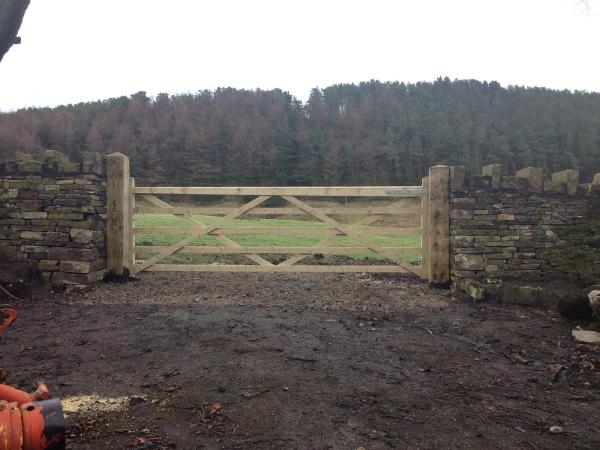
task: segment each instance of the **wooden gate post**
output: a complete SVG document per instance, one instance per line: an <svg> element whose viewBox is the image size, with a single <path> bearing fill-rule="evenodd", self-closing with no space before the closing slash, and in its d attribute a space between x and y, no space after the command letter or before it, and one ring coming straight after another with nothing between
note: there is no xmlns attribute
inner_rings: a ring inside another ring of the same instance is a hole
<svg viewBox="0 0 600 450"><path fill-rule="evenodd" d="M130 175L129 161L128 157L120 153L114 153L107 156L107 277L126 282L132 270L132 215L131 206Z"/></svg>
<svg viewBox="0 0 600 450"><path fill-rule="evenodd" d="M429 249L427 253L429 257L428 278L430 283L434 285L447 285L450 279L449 236L449 202L450 170L449 166L439 165L429 168L429 188L428 197L429 201L428 216L429 223L427 228Z"/></svg>

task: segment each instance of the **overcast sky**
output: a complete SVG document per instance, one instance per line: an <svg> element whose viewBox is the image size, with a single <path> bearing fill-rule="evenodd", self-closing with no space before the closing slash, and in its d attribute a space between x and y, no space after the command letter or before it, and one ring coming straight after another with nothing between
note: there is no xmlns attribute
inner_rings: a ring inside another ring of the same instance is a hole
<svg viewBox="0 0 600 450"><path fill-rule="evenodd" d="M371 79L408 81L433 80L439 76L499 81L503 85L513 84L600 92L600 0L589 0L591 9L587 15L577 0L217 0L32 0L20 32L23 43L11 49L0 65L0 109L5 111L27 106L47 106L126 95L143 90L150 94L188 92L225 86L268 89L279 87L305 101L312 87L322 87L341 82L357 82Z"/></svg>

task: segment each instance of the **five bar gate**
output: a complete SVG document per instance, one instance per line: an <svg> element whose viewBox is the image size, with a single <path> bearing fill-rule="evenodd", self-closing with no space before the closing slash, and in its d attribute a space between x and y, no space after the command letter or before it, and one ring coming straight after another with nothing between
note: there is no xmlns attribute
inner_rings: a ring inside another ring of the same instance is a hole
<svg viewBox="0 0 600 450"><path fill-rule="evenodd" d="M125 277L144 271L317 272L379 272L412 273L432 283L446 283L449 279L448 226L449 169L446 165L432 167L420 186L376 187L137 187L129 175L129 159L124 155L116 153L107 157L107 194L108 206L107 243L107 270L111 275ZM240 235L315 235L318 241L304 246L240 245ZM331 264L299 264L312 255L362 255L366 253L374 255L380 262L366 264L355 261L347 265ZM202 264L197 263L185 264L169 262L174 255L239 255L250 263ZM237 203L225 202L216 206L183 205L178 201L172 204L157 196L168 196L169 201L180 196L237 198ZM301 214L308 216L313 222L295 222L293 226L262 226L260 221L239 221L249 217L296 216ZM176 217L179 226L135 226L135 218L146 214L158 214ZM377 237L417 235L421 237L419 246L390 246L379 243ZM171 237L165 245L147 245L136 241L136 237L157 234ZM413 226L398 226L398 217L413 215ZM330 201L339 198L365 200L341 206ZM354 245L333 246L344 239L350 239ZM285 259L275 264L267 256L278 255ZM207 237L214 241L208 245L198 245ZM357 220L344 224L341 218L353 217ZM416 264L414 256L421 254L420 263ZM146 259L136 259L141 253Z"/></svg>

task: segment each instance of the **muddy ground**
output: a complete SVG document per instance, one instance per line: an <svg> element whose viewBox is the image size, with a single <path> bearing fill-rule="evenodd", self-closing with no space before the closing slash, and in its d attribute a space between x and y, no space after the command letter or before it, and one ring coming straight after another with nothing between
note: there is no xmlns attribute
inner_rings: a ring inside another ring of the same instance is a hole
<svg viewBox="0 0 600 450"><path fill-rule="evenodd" d="M182 449L325 449L450 448L600 448L600 349L574 345L570 332L574 325L552 312L512 306L467 303L454 300L447 291L431 290L413 279L355 274L148 274L127 285L103 284L88 293L37 293L32 300L16 303L20 319L2 336L0 366L7 370L10 382L26 389L34 379L44 378L56 396L63 398L68 412L69 449L173 448ZM550 426L562 426L563 433L550 433Z"/></svg>

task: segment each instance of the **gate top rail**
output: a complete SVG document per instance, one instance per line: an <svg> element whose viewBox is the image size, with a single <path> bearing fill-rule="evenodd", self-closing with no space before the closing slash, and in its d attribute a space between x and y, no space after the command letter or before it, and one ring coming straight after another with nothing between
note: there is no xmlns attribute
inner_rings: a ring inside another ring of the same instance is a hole
<svg viewBox="0 0 600 450"><path fill-rule="evenodd" d="M428 191L421 186L395 186L352 187L336 186L334 187L137 187L133 188L133 194L168 194L199 195L228 195L253 196L268 195L277 196L282 195L309 196L318 197L324 196L355 197L419 197L425 195Z"/></svg>

